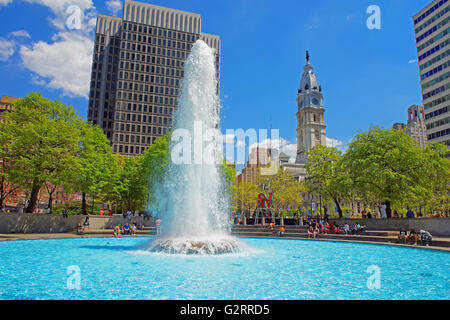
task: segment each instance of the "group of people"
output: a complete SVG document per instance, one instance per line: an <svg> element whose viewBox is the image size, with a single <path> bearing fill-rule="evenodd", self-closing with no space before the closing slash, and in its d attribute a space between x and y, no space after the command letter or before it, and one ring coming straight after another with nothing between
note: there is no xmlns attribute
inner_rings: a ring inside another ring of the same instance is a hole
<svg viewBox="0 0 450 320"><path fill-rule="evenodd" d="M421 229L418 233L413 229L412 228L409 232L402 228L399 232L398 237L396 243L401 243L408 244L417 245L419 241L421 245L427 246L431 245L432 241L432 235L427 231Z"/></svg>
<svg viewBox="0 0 450 320"><path fill-rule="evenodd" d="M113 233L114 237L119 237L122 235L127 235L136 236L137 224L138 223L134 222L130 224L129 223L125 223L123 226L119 225L118 225L114 228Z"/></svg>
<svg viewBox="0 0 450 320"><path fill-rule="evenodd" d="M308 238L316 238L320 234L343 234L350 235L348 234L356 235L360 234L366 230L366 226L362 226L357 222L351 230L350 225L347 223L341 228L337 222L333 221L330 223L327 218L324 217L324 219L317 217L315 219L308 217L306 224L308 227Z"/></svg>

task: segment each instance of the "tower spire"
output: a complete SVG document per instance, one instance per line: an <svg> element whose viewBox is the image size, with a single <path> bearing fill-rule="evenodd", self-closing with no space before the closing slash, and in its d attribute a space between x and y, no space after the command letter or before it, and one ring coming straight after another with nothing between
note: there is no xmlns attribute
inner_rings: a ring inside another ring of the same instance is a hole
<svg viewBox="0 0 450 320"><path fill-rule="evenodd" d="M307 64L309 64L310 56L309 57L309 52L307 49L306 54L306 58Z"/></svg>

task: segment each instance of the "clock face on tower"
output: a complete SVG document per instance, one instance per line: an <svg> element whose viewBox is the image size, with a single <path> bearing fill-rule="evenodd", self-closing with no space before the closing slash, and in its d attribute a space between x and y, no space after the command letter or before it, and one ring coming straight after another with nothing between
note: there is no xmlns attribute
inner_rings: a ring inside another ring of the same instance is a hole
<svg viewBox="0 0 450 320"><path fill-rule="evenodd" d="M313 97L312 102L314 105L318 105L319 103L318 99L314 98Z"/></svg>

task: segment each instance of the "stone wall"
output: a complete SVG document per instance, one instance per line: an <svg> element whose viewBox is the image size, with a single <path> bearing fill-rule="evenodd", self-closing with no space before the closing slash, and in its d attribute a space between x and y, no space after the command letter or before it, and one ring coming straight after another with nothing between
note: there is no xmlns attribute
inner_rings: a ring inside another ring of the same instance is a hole
<svg viewBox="0 0 450 320"><path fill-rule="evenodd" d="M335 221L341 226L348 222L351 228L357 221L362 225L367 226L367 230L375 230L398 231L402 228L404 228L408 230L413 229L417 231L421 229L428 231L435 236L450 236L450 218L424 218L420 219L334 219L330 221Z"/></svg>
<svg viewBox="0 0 450 320"><path fill-rule="evenodd" d="M25 214L11 213L9 214L0 214L0 233L4 234L15 233L59 233L68 232L76 230L78 223L82 224L85 220L86 216L78 215L69 215L68 218L64 218L60 215L42 214ZM122 225L128 222L135 222L139 225L150 226L154 224L153 219L149 220L146 220L142 217L130 217L130 220L117 215L115 216L90 216L90 229L111 229L118 224Z"/></svg>

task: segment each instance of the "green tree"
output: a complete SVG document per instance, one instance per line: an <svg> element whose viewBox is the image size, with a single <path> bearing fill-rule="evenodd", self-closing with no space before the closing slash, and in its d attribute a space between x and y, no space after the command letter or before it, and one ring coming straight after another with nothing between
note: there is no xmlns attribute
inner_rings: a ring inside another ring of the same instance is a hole
<svg viewBox="0 0 450 320"><path fill-rule="evenodd" d="M296 179L286 170L279 168L275 175L267 176L263 177L264 184L267 186L268 190L272 193L273 201L272 207L279 211L282 207L290 209L297 207L303 202L303 197L301 196L305 191L304 185Z"/></svg>
<svg viewBox="0 0 450 320"><path fill-rule="evenodd" d="M15 111L5 114L0 126L2 134L2 145L6 140L6 145L2 146L2 156L7 164L14 164L14 168L2 166L2 170L10 183L13 183L30 192L30 198L25 212L30 213L35 211L39 192L44 183L48 182L54 185L60 185L66 183L71 176L70 171L76 164L75 156L79 139L79 133L76 125L79 119L71 106L67 106L58 101L53 101L43 98L39 93L32 93L14 103ZM5 172L7 168L10 172Z"/></svg>
<svg viewBox="0 0 450 320"><path fill-rule="evenodd" d="M78 145L77 158L76 175L73 180L72 190L79 191L82 193L82 214L87 214L87 195L91 196L92 200L92 206L94 206L95 199L107 199L107 193L114 187L115 179L117 176L119 168L112 151L109 141L102 130L98 127L80 120L79 124L80 136L80 140Z"/></svg>
<svg viewBox="0 0 450 320"><path fill-rule="evenodd" d="M140 156L140 168L142 176L144 177L147 190L146 197L146 201L148 205L152 199L153 190L162 182L163 176L167 165L169 161L169 143L171 131L163 136L156 139L152 145Z"/></svg>
<svg viewBox="0 0 450 320"><path fill-rule="evenodd" d="M343 166L341 152L335 148L319 145L315 145L308 153L308 162L305 166L308 176L306 183L308 189L310 193L322 195L324 202L331 201L335 203L338 212L342 216L341 201L348 198L350 181Z"/></svg>
<svg viewBox="0 0 450 320"><path fill-rule="evenodd" d="M448 175L448 160L443 158L443 154L430 147L423 149L419 147L415 140L407 135L403 131L389 130L378 127L373 127L367 132L359 133L350 144L348 151L343 157L343 164L347 173L351 178L351 188L357 196L364 200L375 199L386 204L386 212L388 217L392 217L391 208L392 204L403 204L431 195L433 191L433 185L441 174ZM431 162L430 154L434 155ZM436 176L431 181L432 176Z"/></svg>
<svg viewBox="0 0 450 320"><path fill-rule="evenodd" d="M236 191L236 200L238 205L242 210L249 211L256 208L257 203L258 195L261 191L259 187L253 183L247 182L242 182L237 186Z"/></svg>

